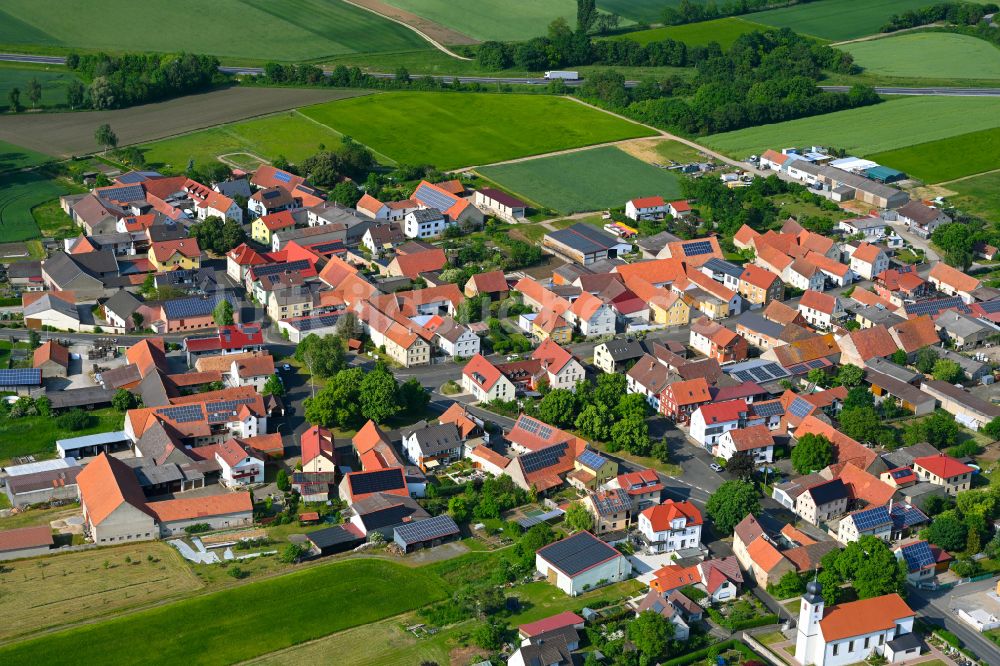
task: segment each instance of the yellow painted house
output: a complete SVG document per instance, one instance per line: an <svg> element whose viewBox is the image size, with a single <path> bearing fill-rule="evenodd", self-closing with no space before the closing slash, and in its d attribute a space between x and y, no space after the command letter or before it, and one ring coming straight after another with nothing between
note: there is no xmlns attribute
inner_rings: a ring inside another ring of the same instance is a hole
<svg viewBox="0 0 1000 666"><path fill-rule="evenodd" d="M668 326L681 326L689 324L691 308L676 292L668 292L663 296L649 300L651 320L655 323Z"/></svg>
<svg viewBox="0 0 1000 666"><path fill-rule="evenodd" d="M291 211L286 210L275 213L262 216L254 220L251 226L251 238L256 241L268 247L272 246L272 234L283 229L296 227L296 223Z"/></svg>
<svg viewBox="0 0 1000 666"><path fill-rule="evenodd" d="M151 244L147 257L155 271L160 272L183 269L198 269L201 265L201 251L196 238L186 238L184 239L155 242Z"/></svg>
<svg viewBox="0 0 1000 666"><path fill-rule="evenodd" d="M545 308L540 311L532 322L532 333L538 340L543 341L547 339L552 339L555 343L564 344L571 342L573 329L571 325L561 316L557 314L551 309Z"/></svg>

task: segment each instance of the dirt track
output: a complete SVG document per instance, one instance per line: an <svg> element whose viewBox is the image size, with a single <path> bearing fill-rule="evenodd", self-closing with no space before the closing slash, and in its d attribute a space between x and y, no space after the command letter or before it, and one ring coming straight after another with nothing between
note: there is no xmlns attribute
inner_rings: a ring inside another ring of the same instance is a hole
<svg viewBox="0 0 1000 666"><path fill-rule="evenodd" d="M58 157L87 154L100 150L93 137L97 126L108 122L119 139L119 145L124 146L178 135L222 124L332 100L355 96L367 92L323 89L243 88L239 86L121 110L66 113L44 113L0 116L0 139L22 147Z"/></svg>
<svg viewBox="0 0 1000 666"><path fill-rule="evenodd" d="M379 0L350 0L351 3L409 26L426 36L442 45L466 45L479 44L477 40L427 19ZM463 10L456 8L457 12Z"/></svg>

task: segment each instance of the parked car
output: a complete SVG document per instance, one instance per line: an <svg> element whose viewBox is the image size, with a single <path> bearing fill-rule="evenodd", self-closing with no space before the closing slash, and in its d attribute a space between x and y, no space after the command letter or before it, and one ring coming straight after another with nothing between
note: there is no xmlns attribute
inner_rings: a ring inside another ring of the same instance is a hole
<svg viewBox="0 0 1000 666"><path fill-rule="evenodd" d="M709 465L712 470L716 472L721 472L723 471L723 467L718 464L713 462Z"/></svg>

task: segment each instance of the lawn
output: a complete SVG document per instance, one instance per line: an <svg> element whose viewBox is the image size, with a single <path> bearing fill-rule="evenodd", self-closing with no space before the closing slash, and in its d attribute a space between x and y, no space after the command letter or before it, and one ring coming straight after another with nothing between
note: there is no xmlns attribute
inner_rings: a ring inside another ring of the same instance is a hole
<svg viewBox="0 0 1000 666"><path fill-rule="evenodd" d="M904 172L927 183L938 183L1000 168L1000 128L993 128L870 155L873 160Z"/></svg>
<svg viewBox="0 0 1000 666"><path fill-rule="evenodd" d="M631 156L616 147L608 146L589 150L481 169L484 176L498 182L512 191L540 204L565 214L583 211L599 210L614 206L622 206L629 199L642 196L662 195L668 198L677 198L680 194L679 178L671 172L654 167Z"/></svg>
<svg viewBox="0 0 1000 666"><path fill-rule="evenodd" d="M26 109L33 108L27 97L28 82L35 77L41 85L42 95L39 106L43 108L66 106L67 89L70 82L78 78L65 67L9 64L0 64L0 112L6 112L9 108L8 97L10 90L16 87L21 91L20 104Z"/></svg>
<svg viewBox="0 0 1000 666"><path fill-rule="evenodd" d="M202 586L176 551L164 543L151 542L104 549L69 553L53 558L25 560L5 563L6 572L0 575L0 612L6 620L0 625L0 639L5 640L20 635L114 613L142 604L147 604L163 598L192 592Z"/></svg>
<svg viewBox="0 0 1000 666"><path fill-rule="evenodd" d="M651 135L648 129L561 97L507 94L475 94L400 92L356 98L302 108L302 114L361 142L401 163L434 165L441 169L487 164L538 154L618 140Z"/></svg>
<svg viewBox="0 0 1000 666"><path fill-rule="evenodd" d="M19 418L0 418L0 463L4 463L15 457L33 455L37 458L49 458L55 456L55 440L122 429L124 419L122 414L109 407L88 412L94 417L93 425L83 430L72 432L61 429L54 418L38 416L31 416Z"/></svg>
<svg viewBox="0 0 1000 666"><path fill-rule="evenodd" d="M355 560L312 567L302 571L185 600L92 625L88 625L0 648L0 663L121 664L231 664L356 626L374 622L442 599L447 595L441 580L432 573L381 560Z"/></svg>
<svg viewBox="0 0 1000 666"><path fill-rule="evenodd" d="M13 172L0 176L0 237L5 242L27 240L38 237L40 233L31 210L40 204L50 201L66 193L67 189L64 185L37 172Z"/></svg>
<svg viewBox="0 0 1000 666"><path fill-rule="evenodd" d="M986 41L972 36L939 32L906 33L891 37L853 43L840 47L854 56L855 63L871 73L889 76L940 79L1000 79L1000 49Z"/></svg>
<svg viewBox="0 0 1000 666"><path fill-rule="evenodd" d="M235 59L301 61L346 53L413 50L428 47L427 42L407 28L347 3L322 0L284 0L278 5L267 0L214 0L210 20L188 20L194 17L204 18L204 3L197 0L150 0L140 3L129 0L84 0L68 3L63 0L5 0L0 15L0 44L13 48L22 45L127 51L194 52Z"/></svg>
<svg viewBox="0 0 1000 666"><path fill-rule="evenodd" d="M835 146L860 155L868 155L1000 126L1000 99L971 97L928 97L896 99L872 106L854 109L718 134L704 138L702 142L731 156L740 158L772 148L813 145Z"/></svg>
<svg viewBox="0 0 1000 666"><path fill-rule="evenodd" d="M956 191L957 195L948 197L948 202L965 212L981 216L993 220L1000 219L1000 172L982 175L950 184L946 188Z"/></svg>
<svg viewBox="0 0 1000 666"><path fill-rule="evenodd" d="M33 207L31 214L43 236L65 238L79 235L80 231L71 218L62 210L58 198Z"/></svg>
<svg viewBox="0 0 1000 666"><path fill-rule="evenodd" d="M495 0L491 2L478 2L468 11L456 11L455 3L449 0L386 0L387 3L479 40L519 41L546 34L549 23L560 16L572 24L576 15L576 3L572 0Z"/></svg>
<svg viewBox="0 0 1000 666"><path fill-rule="evenodd" d="M738 18L731 17L697 23L675 26L668 26L623 34L614 39L630 39L644 45L653 42L668 39L679 41L691 46L706 45L711 42L717 42L724 48L729 48L739 36L757 30L770 30L770 26L755 23Z"/></svg>
<svg viewBox="0 0 1000 666"><path fill-rule="evenodd" d="M892 15L928 6L927 0L823 0L750 14L746 18L751 21L777 27L789 27L797 32L831 40L848 40L878 33L880 28Z"/></svg>

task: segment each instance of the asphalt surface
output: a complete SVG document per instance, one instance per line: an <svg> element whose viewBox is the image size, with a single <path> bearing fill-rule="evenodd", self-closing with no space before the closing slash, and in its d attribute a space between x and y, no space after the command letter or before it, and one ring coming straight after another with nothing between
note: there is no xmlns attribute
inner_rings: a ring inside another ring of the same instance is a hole
<svg viewBox="0 0 1000 666"><path fill-rule="evenodd" d="M918 87L874 87L877 93L885 95L967 96L1000 96L1000 88ZM541 77L497 77L436 75L431 78L448 83L456 81L467 83L523 85L547 85L551 80ZM65 65L65 58L60 56L49 56L5 53L0 55L0 61L58 65ZM240 75L262 75L264 68L220 66L219 70L226 73ZM850 86L819 86L822 90L845 93L850 90ZM395 73L368 73L375 78L395 78ZM583 79L564 81L569 86L581 85ZM626 87L636 87L640 82L636 80L629 80L625 82Z"/></svg>
<svg viewBox="0 0 1000 666"><path fill-rule="evenodd" d="M934 625L941 626L958 636L965 646L989 664L1000 664L1000 646L973 629L958 618L957 612L953 607L953 598L994 589L997 583L996 577L986 580L962 585L944 590L925 590L909 587L907 592L907 603L921 616Z"/></svg>

